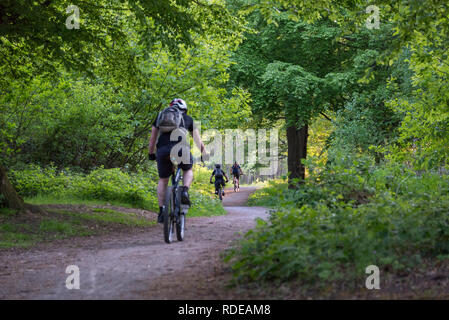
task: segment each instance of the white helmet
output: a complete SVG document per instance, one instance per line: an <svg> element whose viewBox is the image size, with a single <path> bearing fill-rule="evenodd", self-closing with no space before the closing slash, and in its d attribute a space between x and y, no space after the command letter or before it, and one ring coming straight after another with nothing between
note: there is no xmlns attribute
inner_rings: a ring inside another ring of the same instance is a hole
<svg viewBox="0 0 449 320"><path fill-rule="evenodd" d="M187 105L185 101L181 99L177 98L173 100L172 100L170 104L170 106L174 106L181 110L186 112L187 110Z"/></svg>

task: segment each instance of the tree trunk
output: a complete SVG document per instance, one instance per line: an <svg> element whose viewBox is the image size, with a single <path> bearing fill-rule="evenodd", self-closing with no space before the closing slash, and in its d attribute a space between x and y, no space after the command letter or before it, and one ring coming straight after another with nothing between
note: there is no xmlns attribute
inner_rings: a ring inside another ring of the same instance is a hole
<svg viewBox="0 0 449 320"><path fill-rule="evenodd" d="M0 193L4 196L4 200L7 208L14 209L22 211L25 210L25 205L23 200L18 194L14 188L11 184L7 176L7 172L5 167L0 164Z"/></svg>
<svg viewBox="0 0 449 320"><path fill-rule="evenodd" d="M36 213L44 213L44 210L38 206L26 204L11 184L7 176L7 171L5 167L0 164L0 194L3 194L5 204L7 208L17 210L21 212L30 211Z"/></svg>
<svg viewBox="0 0 449 320"><path fill-rule="evenodd" d="M295 183L294 179L299 179L299 183L302 183L305 178L305 167L302 163L302 159L306 159L307 153L308 127L307 123L306 125L299 129L295 126L291 126L287 128L288 159L288 170L290 174L288 178L289 184L289 188L292 189L297 188L298 183Z"/></svg>

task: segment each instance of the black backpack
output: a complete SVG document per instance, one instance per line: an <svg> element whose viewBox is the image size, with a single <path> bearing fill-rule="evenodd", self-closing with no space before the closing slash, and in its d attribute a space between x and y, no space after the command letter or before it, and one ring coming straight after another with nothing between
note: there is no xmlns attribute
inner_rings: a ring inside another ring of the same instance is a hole
<svg viewBox="0 0 449 320"><path fill-rule="evenodd" d="M220 169L216 169L214 170L215 172L215 178L218 179L222 179L223 177L223 171Z"/></svg>
<svg viewBox="0 0 449 320"><path fill-rule="evenodd" d="M156 123L156 125L162 133L167 133L180 128L184 126L184 120L182 112L178 108L174 107L168 107L159 113Z"/></svg>

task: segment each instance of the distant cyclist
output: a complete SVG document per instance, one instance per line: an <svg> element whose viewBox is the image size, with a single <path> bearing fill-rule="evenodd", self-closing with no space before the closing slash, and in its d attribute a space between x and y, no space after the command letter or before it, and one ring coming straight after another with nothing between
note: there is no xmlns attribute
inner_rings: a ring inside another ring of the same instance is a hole
<svg viewBox="0 0 449 320"><path fill-rule="evenodd" d="M239 189L239 181L240 175L244 174L243 173L241 168L237 162L236 160L234 164L231 168L231 172L233 176L233 183L236 185L237 189L238 191Z"/></svg>
<svg viewBox="0 0 449 320"><path fill-rule="evenodd" d="M215 169L214 169L210 178L210 183L212 183L212 178L215 177L215 194L218 194L219 187L222 186L223 188L225 187L225 183L224 178L226 178L226 184L229 180L228 177L227 177L225 172L221 169L221 165L220 164L216 164ZM223 190L223 194L224 196L224 192Z"/></svg>
<svg viewBox="0 0 449 320"><path fill-rule="evenodd" d="M193 173L192 169L193 163L193 158L190 152L190 146L187 139L187 130L192 136L197 146L203 155L205 149L204 145L200 138L199 131L194 125L193 119L187 115L187 105L185 101L181 99L174 99L167 108L160 112L153 124L149 145L149 159L157 161L159 180L157 189L159 208L158 222L163 224L163 208L167 186L169 182L169 178L174 170L174 166L171 160L173 158L172 149L176 146L181 146L178 151L177 157L182 159L179 165L183 171L183 185L181 195L181 202L190 206L190 201L188 191L193 181ZM156 145L157 153L153 153ZM183 156L182 151L187 151ZM176 157L176 148L174 151Z"/></svg>

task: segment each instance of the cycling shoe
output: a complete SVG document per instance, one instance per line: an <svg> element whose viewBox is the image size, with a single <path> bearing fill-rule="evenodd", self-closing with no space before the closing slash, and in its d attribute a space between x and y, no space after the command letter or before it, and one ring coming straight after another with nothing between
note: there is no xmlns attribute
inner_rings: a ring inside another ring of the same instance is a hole
<svg viewBox="0 0 449 320"><path fill-rule="evenodd" d="M183 187L182 191L181 192L181 203L186 205L190 205L191 204L188 192L188 188L187 187Z"/></svg>

